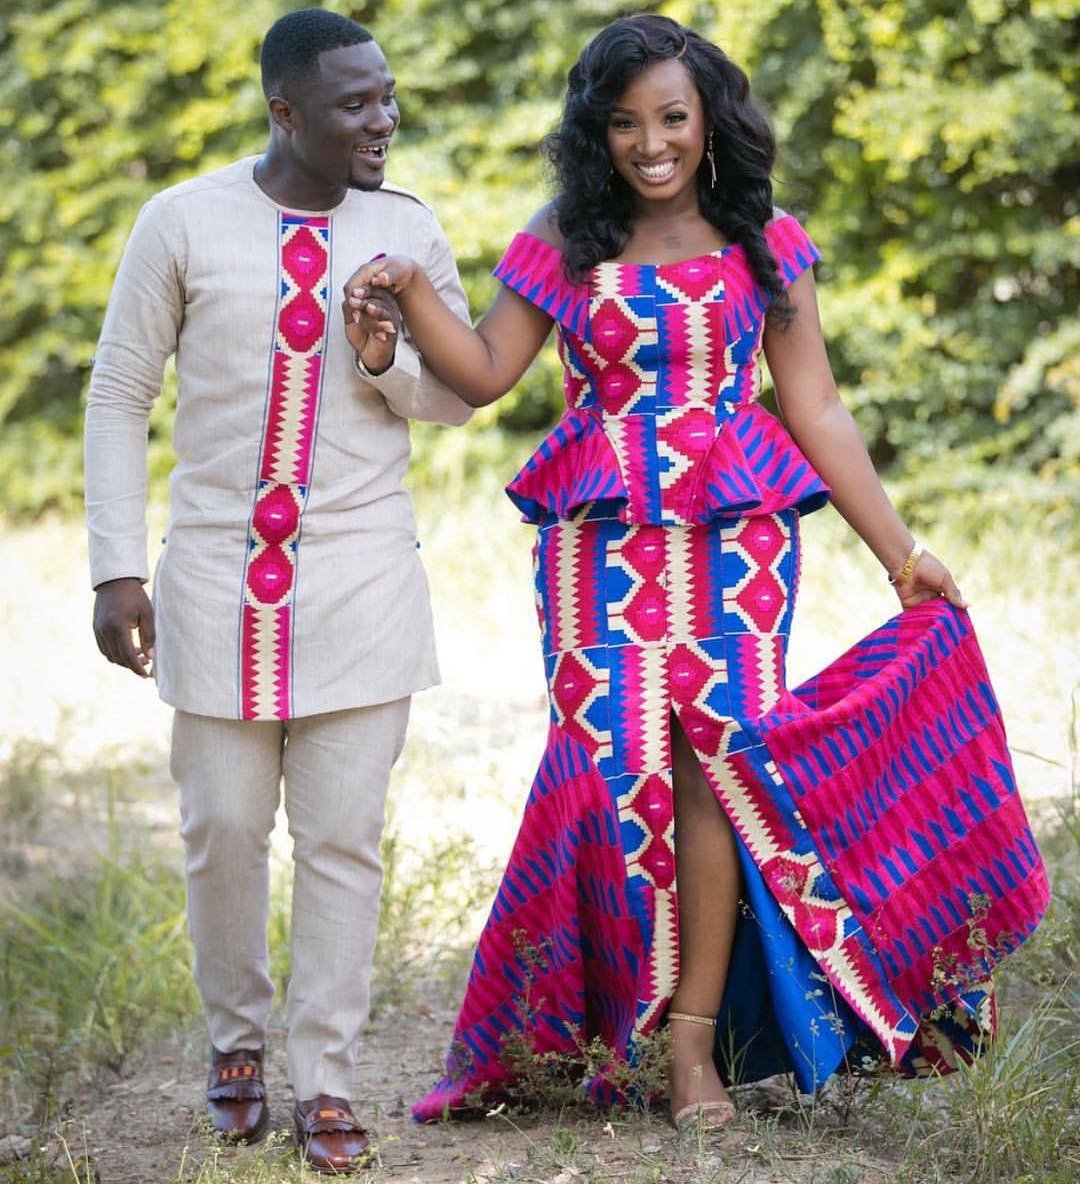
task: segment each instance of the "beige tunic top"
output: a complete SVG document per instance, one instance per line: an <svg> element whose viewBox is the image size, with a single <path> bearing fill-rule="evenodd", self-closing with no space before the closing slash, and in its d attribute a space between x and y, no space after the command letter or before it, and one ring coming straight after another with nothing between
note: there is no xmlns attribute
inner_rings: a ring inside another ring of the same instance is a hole
<svg viewBox="0 0 1080 1184"><path fill-rule="evenodd" d="M162 192L144 206L128 242L110 299L93 370L86 417L86 495L92 582L148 577L145 509L147 424L168 357L175 354L179 382L170 524L154 581L157 683L162 699L184 711L227 718L290 718L389 701L438 682L430 608L409 496L401 485L409 455L408 417L460 425L471 409L427 372L408 338L399 341L394 366L376 379L366 379L355 368L340 309L343 283L358 266L379 252L404 253L420 260L445 301L465 320L468 308L446 238L430 210L412 194L388 185L374 192L349 191L338 207L320 214L278 207L254 182L252 157Z"/></svg>

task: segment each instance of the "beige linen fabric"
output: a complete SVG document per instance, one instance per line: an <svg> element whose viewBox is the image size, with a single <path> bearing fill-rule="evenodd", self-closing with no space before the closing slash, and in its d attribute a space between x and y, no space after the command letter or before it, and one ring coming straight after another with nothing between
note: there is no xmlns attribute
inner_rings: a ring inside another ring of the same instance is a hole
<svg viewBox="0 0 1080 1184"><path fill-rule="evenodd" d="M170 521L154 584L157 636L156 677L161 698L183 711L226 718L240 718L239 629L248 529L255 497L279 289L279 207L254 183L254 157L164 191L146 204L136 223L117 274L96 356L86 413L86 498L93 586L118 577L148 578L145 514L147 422L169 356L175 354L178 383ZM323 378L312 470L299 540L292 625L292 717L299 717L394 700L439 681L427 587L419 556L410 499L400 483L409 458L408 417L460 425L470 408L426 371L408 338L400 340L392 369L372 381L357 373L341 317L342 284L357 267L379 252L406 253L420 261L447 303L465 320L469 312L449 247L433 214L419 199L390 185L373 192L350 191L330 214L331 256Z"/></svg>
<svg viewBox="0 0 1080 1184"><path fill-rule="evenodd" d="M267 952L269 841L283 777L294 863L291 937L292 955L287 1005L289 1078L300 1100L322 1093L349 1098L353 1093L356 1041L368 1014L371 964L377 929L382 872L379 845L389 773L404 743L409 703L405 700L282 722L221 720L177 711L174 720L172 773L180 788L181 833L184 839L189 923L195 951L195 978L204 1004L212 1043L223 1052L265 1044L273 990Z"/></svg>

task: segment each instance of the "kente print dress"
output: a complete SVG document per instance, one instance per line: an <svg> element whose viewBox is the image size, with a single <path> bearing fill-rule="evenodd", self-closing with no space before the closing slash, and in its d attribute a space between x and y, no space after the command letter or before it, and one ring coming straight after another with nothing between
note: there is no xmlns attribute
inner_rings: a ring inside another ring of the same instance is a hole
<svg viewBox="0 0 1080 1184"><path fill-rule="evenodd" d="M794 693L785 690L785 656L799 567L798 517L825 504L829 491L776 418L757 403L766 298L738 245L671 265L599 264L586 285L567 282L557 248L519 233L495 271L499 280L555 317L568 410L507 490L537 531L535 582L551 708L549 737L508 865L476 953L443 1078L413 1112L422 1121L515 1095L511 1049L572 1054L598 1037L617 1059L633 1063L642 1040L662 1022L679 974L670 717L676 715L736 833L744 897L717 1035L717 1062L727 1080L753 1080L778 1071L792 1071L801 1090L814 1090L838 1069L873 1061L909 1075L949 1070L996 1025L989 970L1033 929L1048 902L1045 872L1016 791L997 706L967 617L942 602L901 614ZM765 230L786 285L817 260L818 252L794 217L784 215ZM614 1076L600 1070L583 1084L598 1102L620 1100Z"/></svg>

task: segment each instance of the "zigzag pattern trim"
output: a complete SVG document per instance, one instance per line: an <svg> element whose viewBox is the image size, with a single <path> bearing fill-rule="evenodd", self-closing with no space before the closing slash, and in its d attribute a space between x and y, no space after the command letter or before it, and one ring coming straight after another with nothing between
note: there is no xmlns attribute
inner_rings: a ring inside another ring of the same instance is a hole
<svg viewBox="0 0 1080 1184"><path fill-rule="evenodd" d="M249 523L239 628L238 663L239 717L256 720L287 719L292 715L292 634L302 517L310 486L323 368L330 281L330 218L302 216L282 212L279 216L279 294L274 321L274 336L255 499Z"/></svg>
<svg viewBox="0 0 1080 1184"><path fill-rule="evenodd" d="M557 319L568 412L506 488L528 521L541 523L548 517L570 518L591 500L618 501L624 521L636 524L687 525L750 512L771 513L794 506L804 513L823 506L830 493L781 424L755 403L761 384L759 359L767 298L748 268L742 247L731 246L680 263L656 266L604 261L593 270L589 285L567 283L560 252L550 244L525 233L517 235L495 271L497 277ZM816 248L794 218L783 216L765 229L787 285L819 258Z"/></svg>
<svg viewBox="0 0 1080 1184"><path fill-rule="evenodd" d="M896 617L834 663L825 674L786 696L761 726L761 733L824 865L882 959L891 986L906 1009L917 1016L943 1007L988 977L995 963L1029 935L1045 911L1050 894L1046 873L1016 789L997 703L967 616L943 602L929 602Z"/></svg>

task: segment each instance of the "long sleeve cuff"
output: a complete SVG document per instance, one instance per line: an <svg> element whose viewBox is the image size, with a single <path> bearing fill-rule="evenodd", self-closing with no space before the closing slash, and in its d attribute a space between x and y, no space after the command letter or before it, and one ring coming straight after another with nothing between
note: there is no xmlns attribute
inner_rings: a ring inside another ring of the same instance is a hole
<svg viewBox="0 0 1080 1184"><path fill-rule="evenodd" d="M422 361L414 345L401 336L396 345L394 362L386 371L376 376L368 374L359 367L354 354L354 367L358 375L382 394L391 410L401 418L440 423L449 426L460 426L468 420L474 409L448 388L427 375L422 379Z"/></svg>
<svg viewBox="0 0 1080 1184"><path fill-rule="evenodd" d="M101 585L112 580L126 578L135 578L144 583L149 579L145 531L138 535L106 535L94 527L92 516L88 508L87 520L90 532L90 562L91 586L96 589Z"/></svg>

